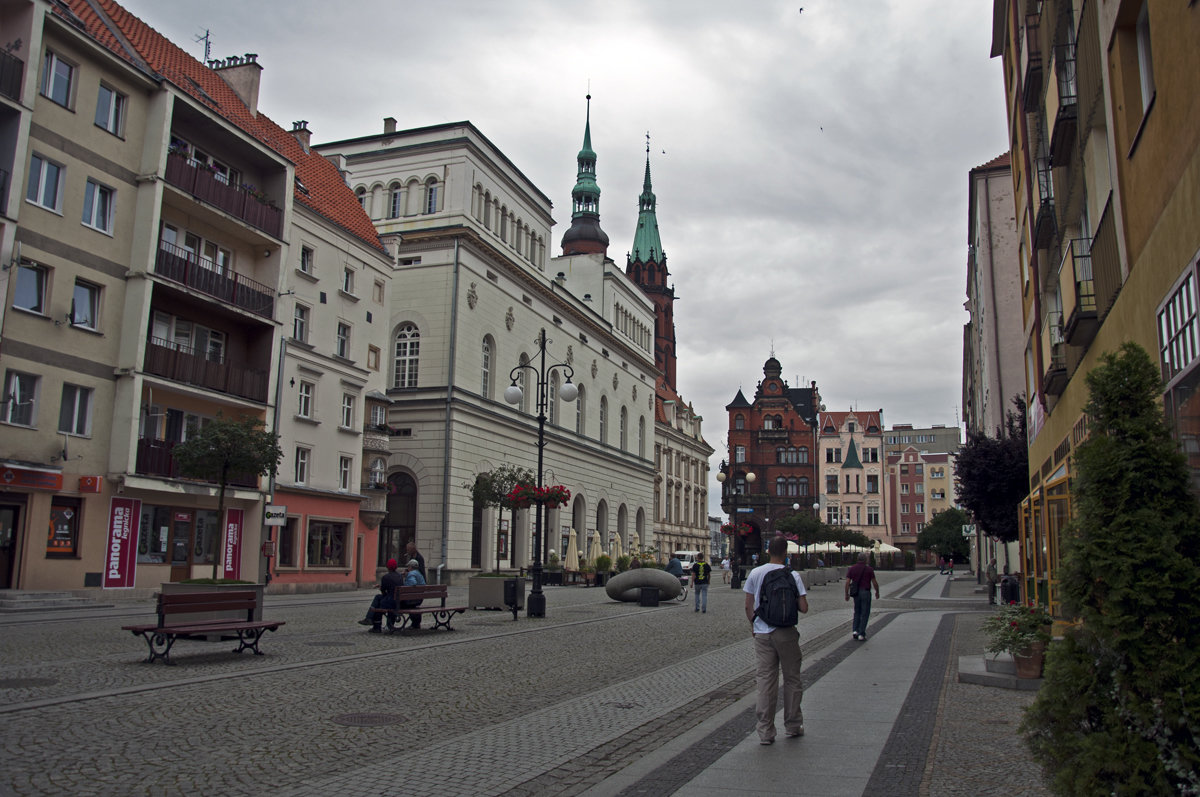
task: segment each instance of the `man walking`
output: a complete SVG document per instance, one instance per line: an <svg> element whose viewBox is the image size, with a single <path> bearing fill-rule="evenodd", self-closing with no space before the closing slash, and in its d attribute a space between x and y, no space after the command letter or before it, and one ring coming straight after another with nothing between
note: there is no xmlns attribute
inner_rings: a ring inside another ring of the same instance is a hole
<svg viewBox="0 0 1200 797"><path fill-rule="evenodd" d="M777 535L769 544L770 561L753 569L744 583L746 617L752 625L756 664L757 701L756 705L757 729L761 745L771 745L775 739L774 717L777 705L779 673L782 672L784 687L784 730L788 737L804 736L802 709L801 655L797 625L799 614L809 611L805 587L800 576L783 565L787 550L787 539Z"/></svg>
<svg viewBox="0 0 1200 797"><path fill-rule="evenodd" d="M871 606L871 589L874 589L875 597L879 598L879 586L873 569L867 564L868 558L866 553L858 553L857 563L848 569L844 588L846 601L854 599L854 611L852 623L852 637L859 641L865 641L866 637L865 633Z"/></svg>
<svg viewBox="0 0 1200 797"><path fill-rule="evenodd" d="M706 560L705 552L701 551L697 554L697 559L691 569L694 588L695 611L705 613L707 608L707 597L711 574L711 566Z"/></svg>
<svg viewBox="0 0 1200 797"><path fill-rule="evenodd" d="M992 557L988 565L986 571L986 576L988 584L988 599L989 605L995 604L996 598L996 587L999 582L999 577L996 559Z"/></svg>

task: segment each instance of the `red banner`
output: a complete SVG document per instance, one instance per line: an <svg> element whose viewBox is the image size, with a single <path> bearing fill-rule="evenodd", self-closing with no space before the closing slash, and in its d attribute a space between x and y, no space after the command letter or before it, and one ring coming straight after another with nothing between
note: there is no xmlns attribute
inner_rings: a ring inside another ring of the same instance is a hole
<svg viewBox="0 0 1200 797"><path fill-rule="evenodd" d="M131 588L135 586L137 539L141 500L113 497L110 502L110 518L102 585L103 588Z"/></svg>
<svg viewBox="0 0 1200 797"><path fill-rule="evenodd" d="M243 522L243 509L227 509L225 531L223 547L223 579L240 579L240 563L242 544Z"/></svg>

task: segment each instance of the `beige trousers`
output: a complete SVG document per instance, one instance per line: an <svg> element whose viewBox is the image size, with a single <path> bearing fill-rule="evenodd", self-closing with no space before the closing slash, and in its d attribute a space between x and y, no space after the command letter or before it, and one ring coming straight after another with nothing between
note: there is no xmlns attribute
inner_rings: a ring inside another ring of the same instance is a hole
<svg viewBox="0 0 1200 797"><path fill-rule="evenodd" d="M757 702L756 707L757 731L762 741L775 739L774 719L778 698L779 671L782 671L784 690L784 732L797 732L803 730L803 717L801 706L803 690L801 676L802 655L800 650L798 628L778 628L768 634L754 634L756 664Z"/></svg>

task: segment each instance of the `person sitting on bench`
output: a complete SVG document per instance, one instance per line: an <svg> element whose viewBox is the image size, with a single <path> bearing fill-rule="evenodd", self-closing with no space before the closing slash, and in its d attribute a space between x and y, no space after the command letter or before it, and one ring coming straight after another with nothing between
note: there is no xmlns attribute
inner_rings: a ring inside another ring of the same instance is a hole
<svg viewBox="0 0 1200 797"><path fill-rule="evenodd" d="M403 586L409 587L416 586L425 586L426 582L420 570L420 564L418 560L410 559L406 566ZM418 608L422 603L421 599L399 601L398 608ZM419 630L421 625L421 614L410 615L410 627L415 630Z"/></svg>
<svg viewBox="0 0 1200 797"><path fill-rule="evenodd" d="M396 609L394 598L394 588L406 584L404 574L398 572L398 562L395 558L387 560L387 571L381 579L380 586L380 594L374 597L366 617L358 622L362 625L370 625L370 633L382 633L381 625L384 613L376 610L383 609ZM389 629L393 629L396 615L390 611L386 614Z"/></svg>

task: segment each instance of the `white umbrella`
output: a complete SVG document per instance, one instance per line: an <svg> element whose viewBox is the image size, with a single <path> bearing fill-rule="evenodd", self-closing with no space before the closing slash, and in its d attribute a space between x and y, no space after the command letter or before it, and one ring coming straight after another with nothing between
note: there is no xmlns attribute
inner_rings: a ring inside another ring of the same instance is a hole
<svg viewBox="0 0 1200 797"><path fill-rule="evenodd" d="M611 556L614 562L623 555L621 536L619 534L614 536L612 546L612 552Z"/></svg>
<svg viewBox="0 0 1200 797"><path fill-rule="evenodd" d="M897 547L887 543L880 543L879 545L878 552L883 553L898 553L902 551Z"/></svg>
<svg viewBox="0 0 1200 797"><path fill-rule="evenodd" d="M638 554L640 547L640 540L638 534L635 532L630 534L630 553L632 557Z"/></svg>
<svg viewBox="0 0 1200 797"><path fill-rule="evenodd" d="M592 536L592 537L589 549L588 558L589 561L593 566L602 553L599 536L600 536L598 532Z"/></svg>
<svg viewBox="0 0 1200 797"><path fill-rule="evenodd" d="M569 532L569 538L565 560L563 564L564 570L572 572L578 570L579 555L577 541L577 535L575 529L571 528Z"/></svg>

